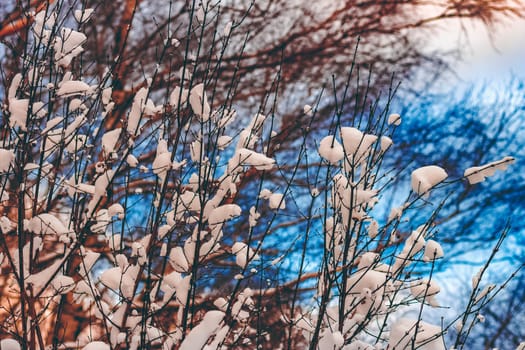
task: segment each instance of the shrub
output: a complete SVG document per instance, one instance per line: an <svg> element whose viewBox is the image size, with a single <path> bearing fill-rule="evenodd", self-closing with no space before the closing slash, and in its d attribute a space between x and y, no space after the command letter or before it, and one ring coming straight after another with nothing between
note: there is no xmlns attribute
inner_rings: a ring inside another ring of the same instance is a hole
<svg viewBox="0 0 525 350"><path fill-rule="evenodd" d="M4 96L0 154L2 215L1 256L4 281L1 316L4 348L165 349L263 348L362 349L375 347L393 349L444 349L442 334L453 326L424 321L425 309L439 305L434 297L441 290L432 278L436 260L445 256L434 229L435 217L446 202L432 203L432 193L458 181L477 182L514 162L512 156L465 171L464 177L449 180L445 169L432 164L412 171L411 190L401 206L393 209L387 221L375 220L375 208L384 207L382 193L387 190L397 172L382 166L395 139L394 131L402 125L400 116L389 111L393 90L384 104L379 100L369 105L367 91L358 86L355 101L334 91L336 110L328 118L320 95L313 106L305 105L293 125L278 119L276 111L280 71L275 76L273 87L249 122L235 108L237 76L225 84L220 75L221 55L229 46L229 36L235 25L228 21L222 33L214 32L212 43L203 33L222 24L218 6L190 7L186 38L175 38L168 32L157 55L157 65L132 87L133 98L123 102L115 92L121 59L109 63L104 73L84 75L91 63L84 60L85 27L96 13L86 8L74 10L61 3L30 16L33 22L26 34L20 70L10 78ZM497 288L482 280L487 265L474 278L467 309L458 314L456 347L463 347L480 311L504 285ZM160 71L166 63L179 82L159 90ZM279 142L292 131L274 127L280 123L294 129L296 148L279 150ZM417 218L419 225L405 221L405 213L419 210L421 206L431 207L432 215ZM168 57L179 44L184 53L182 63L173 65ZM320 117L331 122L326 132L313 127ZM352 102L355 113L347 125L341 121ZM407 307L417 308L415 319L400 317ZM487 263L492 260L505 235L505 230Z"/></svg>

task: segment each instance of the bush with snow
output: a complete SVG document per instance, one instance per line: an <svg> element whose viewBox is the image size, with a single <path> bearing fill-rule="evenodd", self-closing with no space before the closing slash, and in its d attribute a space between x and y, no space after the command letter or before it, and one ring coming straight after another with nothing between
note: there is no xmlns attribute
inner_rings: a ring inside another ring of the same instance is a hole
<svg viewBox="0 0 525 350"><path fill-rule="evenodd" d="M432 271L437 260L445 256L432 227L434 217L423 218L424 226L402 233L403 213L425 203L431 191L439 191L449 175L438 164L412 170L410 197L385 221L373 209L382 206L382 191L388 184L388 169L382 169L381 162L395 144L394 129L402 124L399 115L371 115L367 125L336 125L312 148L308 140L319 135L306 128L293 166L280 160L274 143L276 119L260 110L250 119L234 124L235 104L214 90L213 80L198 74L197 58L191 61L187 45L184 64L173 68L182 72L178 85L168 87L161 96L154 75L147 72L145 81L137 84L127 106L114 100L112 80L117 78L110 66L102 76L84 77L80 62L87 38L82 29L96 13L96 9L74 9L78 27L70 28L59 6L35 14L27 46L35 54L11 80L5 103L0 150L1 200L12 209L2 211L1 270L9 276L11 302L1 314L4 332L16 336L0 343L2 349L58 347L85 349L137 349L141 348L184 349L269 348L280 345L316 349L444 349L442 336L452 326L399 317L407 303L421 308L436 306L435 295L441 290L431 277L415 280L409 275L426 265ZM288 224L284 220L294 213L307 223L304 250L313 231L321 241L321 254L307 264L307 251L291 264L291 242L275 242L275 231ZM506 167L514 159L509 158L465 171L465 178L473 184ZM473 284L472 304L484 305L495 295L495 287L480 288L483 271ZM196 31L205 30L208 16L218 16L216 9L204 4L192 11L198 24ZM78 318L78 339L59 338L67 317ZM316 174L315 188L300 194L300 171ZM280 267L295 265L293 271L278 276L291 282L272 285ZM317 106L304 105L305 118L318 118ZM477 309L471 308L460 314L463 324L470 322ZM232 27L229 21L223 30L225 50ZM276 326L282 330L280 339L271 339ZM316 288L314 293L300 290L309 283ZM303 162L309 157L315 157L317 166ZM167 33L166 46L177 39ZM461 325L458 337L468 332ZM224 282L216 271L230 279Z"/></svg>

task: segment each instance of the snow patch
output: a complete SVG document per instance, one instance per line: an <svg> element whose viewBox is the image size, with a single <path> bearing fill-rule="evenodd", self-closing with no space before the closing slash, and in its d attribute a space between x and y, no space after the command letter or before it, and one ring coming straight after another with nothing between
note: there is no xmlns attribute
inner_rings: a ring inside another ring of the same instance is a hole
<svg viewBox="0 0 525 350"><path fill-rule="evenodd" d="M412 190L419 195L428 195L428 192L437 185L445 180L448 176L444 169L438 166L432 165L428 166L422 167L413 171L411 177L411 182Z"/></svg>
<svg viewBox="0 0 525 350"><path fill-rule="evenodd" d="M340 161L344 157L344 153L343 148L339 142L335 138L335 136L331 135L323 138L319 145L319 154L325 159L332 164L335 164Z"/></svg>
<svg viewBox="0 0 525 350"><path fill-rule="evenodd" d="M432 325L423 321L413 320L402 318L395 322L390 333L389 348L396 349L412 349L415 345L415 348L422 350L445 350L444 343L442 337L442 329L438 326ZM414 346L412 344L414 341Z"/></svg>
<svg viewBox="0 0 525 350"><path fill-rule="evenodd" d="M514 163L515 158L507 156L500 160L489 163L481 166L477 166L466 169L464 173L464 177L466 177L470 184L474 184L478 183L483 182L486 178L494 175L496 170L505 171L510 164Z"/></svg>

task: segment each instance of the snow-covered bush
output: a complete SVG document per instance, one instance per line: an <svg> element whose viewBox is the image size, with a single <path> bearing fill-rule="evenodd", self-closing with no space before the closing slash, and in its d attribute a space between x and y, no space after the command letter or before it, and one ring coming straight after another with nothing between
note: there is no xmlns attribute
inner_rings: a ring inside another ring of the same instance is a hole
<svg viewBox="0 0 525 350"><path fill-rule="evenodd" d="M123 59L108 62L106 71L87 75L84 46L88 38L83 32L97 9L68 8L61 2L28 15L32 22L18 72L11 77L3 98L0 144L1 214L1 267L6 280L2 291L2 340L0 348L152 349L287 348L336 349L445 349L442 336L452 325L424 319L424 309L437 306L440 288L432 278L436 260L446 256L434 231L434 218L445 203L437 203L432 216L420 218L419 224L405 222L404 213L432 203L432 191L442 191L450 181L478 182L513 163L512 157L466 169L464 178L450 180L445 169L433 164L411 171L411 191L401 205L392 209L387 221L375 215L386 208L381 195L397 174L381 166L391 147L395 147L395 129L402 126L400 115L374 109L355 117L350 125L341 124L342 108L336 111L330 130L320 131L309 127L316 118L330 118L319 113L322 99L298 112L301 116L302 138L297 140L297 149L279 153L280 121L273 106L267 107L265 101L257 111L235 110L236 78L232 80L229 91L218 91L215 84L220 79L221 53L230 48L229 36L239 23L223 22L217 4L201 4L190 9L186 37L175 37L168 31L154 67L144 67L144 80L125 88L132 92L124 100L115 92ZM468 309L458 314L456 347L462 347L482 307L502 288L483 282L484 268L474 277ZM166 68L178 76L177 84L159 88L158 72ZM418 316L411 320L402 316L407 307L417 308ZM304 228L300 236L292 236L293 227ZM319 244L313 257L308 250L312 244ZM213 29L213 42L202 39Z"/></svg>

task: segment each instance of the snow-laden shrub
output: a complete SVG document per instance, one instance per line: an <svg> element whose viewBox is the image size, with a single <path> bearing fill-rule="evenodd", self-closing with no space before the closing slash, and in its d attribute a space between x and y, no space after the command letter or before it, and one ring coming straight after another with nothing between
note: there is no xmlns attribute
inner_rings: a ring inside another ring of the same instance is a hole
<svg viewBox="0 0 525 350"><path fill-rule="evenodd" d="M441 288L431 279L435 261L446 256L432 228L434 216L422 219L425 224L403 233L403 213L432 200L432 192L443 190L449 180L446 170L435 164L412 170L411 192L401 206L393 209L387 221L375 216L374 208L382 205L382 192L389 183L390 170L380 166L395 142L394 129L402 126L400 115L384 111L346 126L338 122L327 132L307 128L313 119L327 117L318 113L319 104L297 112L303 119L304 133L291 165L279 155L279 119L260 109L252 118L238 117L230 94L213 89L218 73L203 74L202 65L219 64L221 59L199 62L199 51L215 50L199 39L215 16L220 23L219 9L206 3L190 11L188 39L166 36L164 52L186 40L182 64L170 68L179 74L178 83L161 92L156 73L167 60L162 54L153 72L145 71L145 80L129 87L128 101L116 100L117 60L100 76L83 76L83 50L88 37L81 31L97 9L77 9L73 12L77 23L73 26L66 11L58 5L30 15L33 22L27 41L27 52L4 97L0 157L2 215L1 266L7 287L2 288L2 333L13 339L2 340L0 348L21 348L137 349L141 348L188 349L307 347L314 349L445 349L442 336L451 326L423 318L423 309L439 305L435 298ZM458 339L468 332L467 322L496 294L496 286L481 287L484 269L474 279L469 308L458 317ZM306 227L299 262L282 230L288 217L298 217ZM474 184L514 161L507 156L499 161L465 170L465 179ZM407 304L416 305L420 311L415 320L399 317ZM306 248L316 234L321 253L311 258ZM225 23L221 50L227 49L232 23ZM426 278L414 279L410 274L424 269L428 265L430 272ZM289 271L278 274L282 266L295 266ZM308 187L306 196L299 187ZM304 161L315 158L315 165Z"/></svg>

